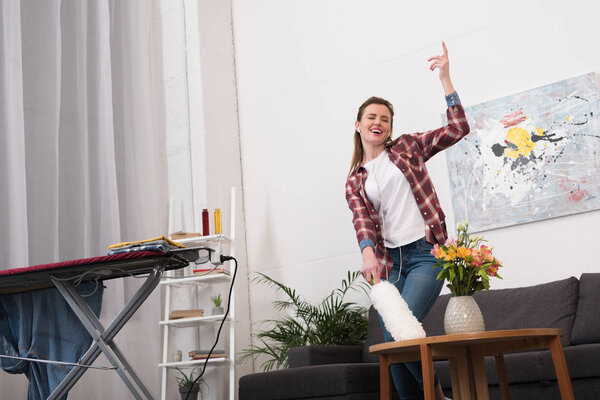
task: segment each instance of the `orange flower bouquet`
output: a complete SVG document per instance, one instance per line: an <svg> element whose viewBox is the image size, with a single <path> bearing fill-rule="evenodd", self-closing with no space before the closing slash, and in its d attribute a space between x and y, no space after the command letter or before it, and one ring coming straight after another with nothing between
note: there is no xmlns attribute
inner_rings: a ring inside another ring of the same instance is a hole
<svg viewBox="0 0 600 400"><path fill-rule="evenodd" d="M468 222L464 225L458 224L457 231L457 239L449 238L444 245L435 244L431 252L439 261L434 265L442 267L442 271L438 274L437 279L449 281L446 286L450 289L452 296L470 296L476 291L485 289L489 291L489 281L492 276L502 279L498 274L498 269L503 265L492 254L492 248L481 243L487 241L478 236L471 237L468 232Z"/></svg>

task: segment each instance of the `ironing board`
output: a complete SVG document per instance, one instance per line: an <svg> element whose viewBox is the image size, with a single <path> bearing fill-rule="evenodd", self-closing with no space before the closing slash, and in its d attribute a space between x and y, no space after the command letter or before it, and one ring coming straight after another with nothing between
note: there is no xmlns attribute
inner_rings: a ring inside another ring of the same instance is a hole
<svg viewBox="0 0 600 400"><path fill-rule="evenodd" d="M209 260L210 248L186 248L165 252L156 252L142 251L54 263L0 271L0 294L12 294L53 287L59 291L93 339L92 345L47 399L59 399L66 394L102 352L127 386L136 399L153 399L152 395L133 370L113 340L121 329L157 286L165 271L186 267L191 262L203 263ZM146 280L105 329L102 324L82 297L75 288L76 284L92 281L98 281L147 274Z"/></svg>

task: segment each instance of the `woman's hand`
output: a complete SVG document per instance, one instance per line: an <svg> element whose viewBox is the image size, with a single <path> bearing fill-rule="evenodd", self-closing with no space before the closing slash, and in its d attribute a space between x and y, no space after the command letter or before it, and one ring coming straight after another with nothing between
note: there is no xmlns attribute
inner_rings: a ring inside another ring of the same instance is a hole
<svg viewBox="0 0 600 400"><path fill-rule="evenodd" d="M442 42L443 54L438 56L434 56L428 59L428 61L433 61L430 66L430 70L433 71L436 69L439 69L439 77L441 81L444 88L445 94L448 95L455 91L451 82L449 72L449 63L448 52L446 46L444 42Z"/></svg>
<svg viewBox="0 0 600 400"><path fill-rule="evenodd" d="M437 68L439 69L439 74L440 80L442 80L449 77L449 62L447 49L444 42L442 42L443 54L438 56L434 56L428 59L428 61L433 61L430 66L431 72Z"/></svg>
<svg viewBox="0 0 600 400"><path fill-rule="evenodd" d="M376 258L372 246L368 246L363 249L362 253L363 259L363 264L361 269L361 273L367 282L372 285L380 282L381 268Z"/></svg>

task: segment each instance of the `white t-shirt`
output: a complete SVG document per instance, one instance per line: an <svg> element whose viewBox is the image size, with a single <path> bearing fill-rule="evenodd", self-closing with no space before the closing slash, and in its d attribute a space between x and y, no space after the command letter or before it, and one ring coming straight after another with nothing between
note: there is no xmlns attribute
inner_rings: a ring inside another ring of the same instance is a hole
<svg viewBox="0 0 600 400"><path fill-rule="evenodd" d="M388 152L384 150L378 157L364 164L364 167L368 173L365 185L366 196L379 214L385 246L389 248L394 248L411 243L425 236L425 222L415 200L409 184L405 177L398 167L391 162Z"/></svg>

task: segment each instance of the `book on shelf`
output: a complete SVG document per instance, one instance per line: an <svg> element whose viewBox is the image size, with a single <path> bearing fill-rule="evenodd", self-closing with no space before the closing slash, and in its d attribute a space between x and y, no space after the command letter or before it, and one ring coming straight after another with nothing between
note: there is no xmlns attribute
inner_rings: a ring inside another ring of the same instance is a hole
<svg viewBox="0 0 600 400"><path fill-rule="evenodd" d="M208 358L208 353L204 354L198 354L191 358L193 360L204 360ZM226 354L225 353L221 353L217 354L213 353L212 355L211 353L210 359L217 358L225 358L226 356Z"/></svg>
<svg viewBox="0 0 600 400"><path fill-rule="evenodd" d="M209 355L210 350L204 350L200 349L198 350L193 350L189 351L189 357L193 360L204 359L208 358L208 353ZM221 350L215 349L210 356L211 360L213 358L221 358L226 357L226 354L224 350Z"/></svg>
<svg viewBox="0 0 600 400"><path fill-rule="evenodd" d="M187 232L179 231L171 234L170 236L172 240L185 239L190 238L200 237L204 236L200 233L193 233Z"/></svg>
<svg viewBox="0 0 600 400"><path fill-rule="evenodd" d="M196 275L201 275L199 276L206 275L217 275L221 274L230 275L230 271L226 269L222 268L218 267L220 268L212 268L194 269L193 272Z"/></svg>
<svg viewBox="0 0 600 400"><path fill-rule="evenodd" d="M169 319L172 320L184 318L204 317L204 310L202 309L185 309L183 310L172 310L169 314Z"/></svg>

